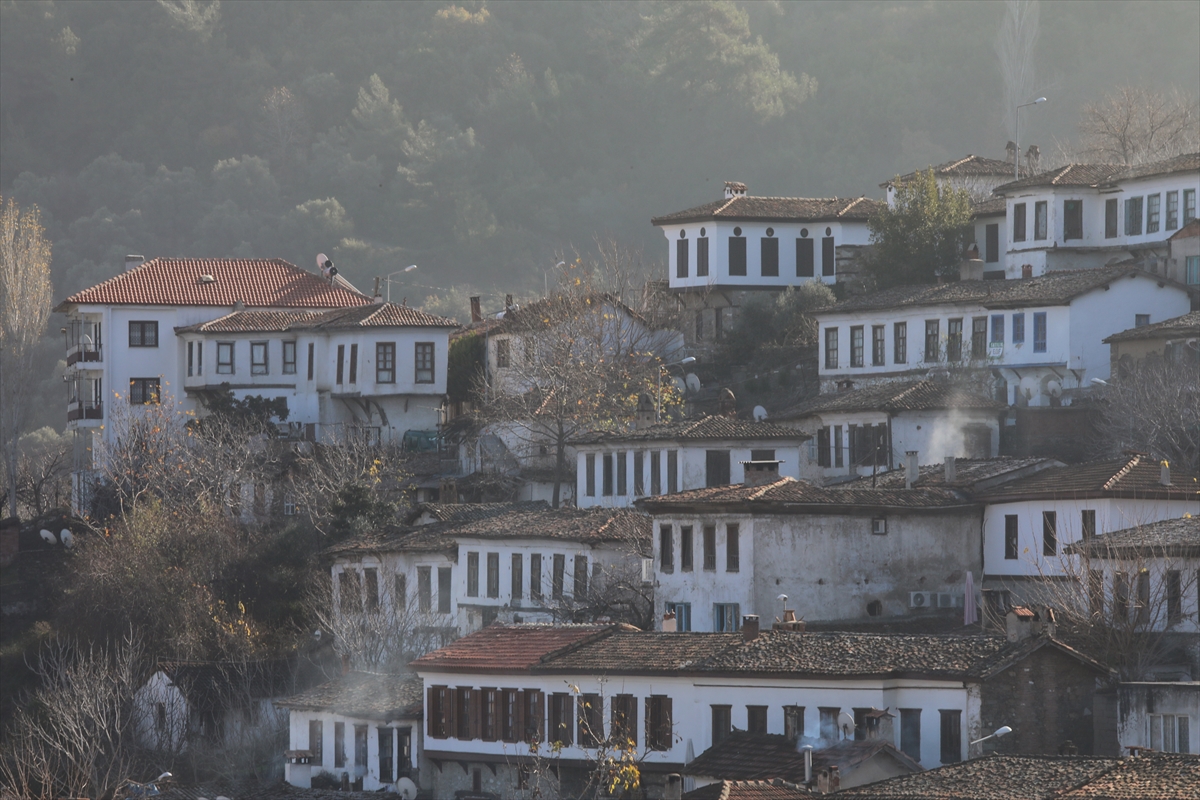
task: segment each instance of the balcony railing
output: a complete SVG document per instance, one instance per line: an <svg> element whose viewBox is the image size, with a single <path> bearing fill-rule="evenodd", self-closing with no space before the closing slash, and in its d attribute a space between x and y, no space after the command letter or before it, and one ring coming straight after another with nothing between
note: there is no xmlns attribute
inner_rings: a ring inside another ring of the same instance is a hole
<svg viewBox="0 0 1200 800"><path fill-rule="evenodd" d="M72 366L80 362L98 364L102 362L102 344L79 344L69 348L67 352L67 365Z"/></svg>
<svg viewBox="0 0 1200 800"><path fill-rule="evenodd" d="M80 420L103 420L103 403L94 401L70 401L68 405L67 418L68 422L72 422Z"/></svg>

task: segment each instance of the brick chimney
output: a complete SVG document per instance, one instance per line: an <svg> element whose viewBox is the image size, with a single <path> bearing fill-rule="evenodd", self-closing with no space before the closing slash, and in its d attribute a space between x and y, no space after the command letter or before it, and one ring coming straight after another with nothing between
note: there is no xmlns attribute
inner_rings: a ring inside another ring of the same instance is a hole
<svg viewBox="0 0 1200 800"><path fill-rule="evenodd" d="M656 418L656 408L654 403L648 394L644 393L639 395L638 403L635 412L635 430L641 430L655 424Z"/></svg>
<svg viewBox="0 0 1200 800"><path fill-rule="evenodd" d="M779 465L783 462L778 460L763 460L761 461L739 461L744 470L744 485L748 487L755 487L773 483L779 479Z"/></svg>
<svg viewBox="0 0 1200 800"><path fill-rule="evenodd" d="M743 642L751 642L758 638L760 631L758 615L743 615L742 622Z"/></svg>
<svg viewBox="0 0 1200 800"><path fill-rule="evenodd" d="M677 632L677 622L676 613L673 611L667 611L663 616L661 630L664 632Z"/></svg>
<svg viewBox="0 0 1200 800"><path fill-rule="evenodd" d="M474 323L482 321L482 316L480 298L479 296L474 296L469 298L470 302L471 322Z"/></svg>
<svg viewBox="0 0 1200 800"><path fill-rule="evenodd" d="M131 271L142 265L145 261L144 255L137 255L131 254L125 256L125 272Z"/></svg>

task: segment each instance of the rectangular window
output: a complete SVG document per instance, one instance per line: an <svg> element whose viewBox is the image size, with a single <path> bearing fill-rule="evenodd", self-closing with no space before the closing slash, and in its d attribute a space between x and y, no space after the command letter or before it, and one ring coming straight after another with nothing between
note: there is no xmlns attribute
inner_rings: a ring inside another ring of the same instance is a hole
<svg viewBox="0 0 1200 800"><path fill-rule="evenodd" d="M1142 234L1143 202L1143 197L1132 197L1125 200L1125 211L1124 234L1127 236L1137 236Z"/></svg>
<svg viewBox="0 0 1200 800"><path fill-rule="evenodd" d="M552 693L549 698L548 710L549 720L549 740L565 746L572 744L575 724L574 696L567 693Z"/></svg>
<svg viewBox="0 0 1200 800"><path fill-rule="evenodd" d="M834 239L832 236L822 237L822 276L834 276L836 273L836 255Z"/></svg>
<svg viewBox="0 0 1200 800"><path fill-rule="evenodd" d="M775 460L775 449L752 449L750 452L750 461L771 461Z"/></svg>
<svg viewBox="0 0 1200 800"><path fill-rule="evenodd" d="M1161 220L1161 194L1157 194L1148 195L1146 199L1146 232L1149 233L1159 232Z"/></svg>
<svg viewBox="0 0 1200 800"><path fill-rule="evenodd" d="M663 573L674 573L673 526L669 525L661 525L659 541L660 543L660 568Z"/></svg>
<svg viewBox="0 0 1200 800"><path fill-rule="evenodd" d="M513 600L519 600L523 595L523 555L519 553L511 553L510 578L510 592Z"/></svg>
<svg viewBox="0 0 1200 800"><path fill-rule="evenodd" d="M354 744L355 750L354 761L356 767L360 767L365 771L367 764L367 750L368 726L364 725L354 725ZM431 720L431 736L435 735L433 730L435 723ZM439 738L445 738L444 728Z"/></svg>
<svg viewBox="0 0 1200 800"><path fill-rule="evenodd" d="M644 464L645 454L642 450L634 453L634 494L639 497L645 495L644 468Z"/></svg>
<svg viewBox="0 0 1200 800"><path fill-rule="evenodd" d="M452 569L448 567L440 567L438 570L438 608L437 610L439 614L447 614L451 613L451 595Z"/></svg>
<svg viewBox="0 0 1200 800"><path fill-rule="evenodd" d="M833 443L832 443L834 466L841 469L844 465L844 455L843 426L833 426Z"/></svg>
<svg viewBox="0 0 1200 800"><path fill-rule="evenodd" d="M666 602L664 605L665 610L674 612L676 616L676 631L681 632L692 631L691 610L691 604L679 602Z"/></svg>
<svg viewBox="0 0 1200 800"><path fill-rule="evenodd" d="M394 608L399 612L403 612L407 606L408 602L407 587L407 575L403 573L399 573L394 576L394 583L393 598Z"/></svg>
<svg viewBox="0 0 1200 800"><path fill-rule="evenodd" d="M1013 242L1023 242L1026 238L1026 203L1016 203L1013 207Z"/></svg>
<svg viewBox="0 0 1200 800"><path fill-rule="evenodd" d="M251 342L250 348L251 352L251 375L265 375L269 374L268 354L268 342Z"/></svg>
<svg viewBox="0 0 1200 800"><path fill-rule="evenodd" d="M941 724L940 759L942 764L956 763L962 760L961 745L961 710L940 710Z"/></svg>
<svg viewBox="0 0 1200 800"><path fill-rule="evenodd" d="M712 737L713 745L718 744L728 738L732 730L732 717L730 705L711 705L712 729Z"/></svg>
<svg viewBox="0 0 1200 800"><path fill-rule="evenodd" d="M1106 200L1105 207L1105 238L1116 238L1118 235L1118 200L1114 198Z"/></svg>
<svg viewBox="0 0 1200 800"><path fill-rule="evenodd" d="M129 401L131 405L154 405L160 403L160 378L131 378L130 383Z"/></svg>
<svg viewBox="0 0 1200 800"><path fill-rule="evenodd" d="M1185 189L1183 192L1183 203L1184 207L1183 214L1183 224L1185 225L1196 218L1196 189Z"/></svg>
<svg viewBox="0 0 1200 800"><path fill-rule="evenodd" d="M334 767L344 767L346 762L345 722L334 722Z"/></svg>
<svg viewBox="0 0 1200 800"><path fill-rule="evenodd" d="M467 586L466 593L468 597L479 597L479 583L480 561L478 552L467 552Z"/></svg>
<svg viewBox="0 0 1200 800"><path fill-rule="evenodd" d="M670 449L667 453L667 491L669 495L678 492L678 451Z"/></svg>
<svg viewBox="0 0 1200 800"><path fill-rule="evenodd" d="M602 455L602 495L608 497L613 495L614 485L614 471L613 456L610 452Z"/></svg>
<svg viewBox="0 0 1200 800"><path fill-rule="evenodd" d="M217 374L226 374L230 375L234 374L234 342L217 342Z"/></svg>
<svg viewBox="0 0 1200 800"><path fill-rule="evenodd" d="M435 382L435 370L434 361L435 355L434 342L417 342L415 346L415 382L419 384L430 384Z"/></svg>
<svg viewBox="0 0 1200 800"><path fill-rule="evenodd" d="M518 718L519 714L519 691L514 689L500 689L499 694L499 711L498 716L500 723L500 737L503 742L517 742L520 727Z"/></svg>
<svg viewBox="0 0 1200 800"><path fill-rule="evenodd" d="M838 369L838 329L835 327L825 329L825 369Z"/></svg>
<svg viewBox="0 0 1200 800"><path fill-rule="evenodd" d="M987 357L988 333L988 317L974 317L972 323L971 358L974 360L982 360Z"/></svg>
<svg viewBox="0 0 1200 800"><path fill-rule="evenodd" d="M1033 317L1033 351L1036 353L1045 353L1047 350L1047 316L1046 312L1034 312Z"/></svg>
<svg viewBox="0 0 1200 800"><path fill-rule="evenodd" d="M689 253L688 242L684 237L676 241L676 251L677 273L677 278L685 278L689 277Z"/></svg>
<svg viewBox="0 0 1200 800"><path fill-rule="evenodd" d="M960 361L962 357L963 319L950 319L948 322L948 331L946 351L947 360L952 363Z"/></svg>
<svg viewBox="0 0 1200 800"><path fill-rule="evenodd" d="M521 740L527 742L540 741L544 739L545 731L545 706L544 693L536 690L522 690L521 716L524 726L521 732Z"/></svg>
<svg viewBox="0 0 1200 800"><path fill-rule="evenodd" d="M1182 715L1158 714L1153 714L1149 716L1150 732L1150 748L1164 752L1181 753L1190 753L1190 718Z"/></svg>
<svg viewBox="0 0 1200 800"><path fill-rule="evenodd" d="M555 600L562 600L564 591L565 555L561 554L554 554L552 562L552 598Z"/></svg>
<svg viewBox="0 0 1200 800"><path fill-rule="evenodd" d="M1023 344L1025 340L1025 313L1014 313L1012 316L1012 340L1014 344Z"/></svg>
<svg viewBox="0 0 1200 800"><path fill-rule="evenodd" d="M510 366L511 346L509 339L496 339L496 366L500 369L508 368Z"/></svg>
<svg viewBox="0 0 1200 800"><path fill-rule="evenodd" d="M1082 540L1086 541L1092 538L1096 535L1096 512L1092 509L1086 509L1081 511L1081 536Z"/></svg>
<svg viewBox="0 0 1200 800"><path fill-rule="evenodd" d="M422 566L417 568L418 582L418 607L421 612L430 612L432 603L432 590L431 567L426 566Z"/></svg>
<svg viewBox="0 0 1200 800"><path fill-rule="evenodd" d="M662 494L661 467L661 452L656 450L651 452L650 461L651 495L658 496Z"/></svg>
<svg viewBox="0 0 1200 800"><path fill-rule="evenodd" d="M1046 240L1048 237L1048 208L1047 201L1039 201L1035 203L1034 220L1034 240Z"/></svg>
<svg viewBox="0 0 1200 800"><path fill-rule="evenodd" d="M728 523L726 526L726 572L738 572L740 569L740 529L738 523Z"/></svg>
<svg viewBox="0 0 1200 800"><path fill-rule="evenodd" d="M530 597L532 601L540 602L543 596L542 587L542 555L537 553L530 554Z"/></svg>
<svg viewBox="0 0 1200 800"><path fill-rule="evenodd" d="M702 545L703 569L707 571L716 571L716 526L709 526L704 526L702 534Z"/></svg>
<svg viewBox="0 0 1200 800"><path fill-rule="evenodd" d="M315 359L315 343L309 343L307 347L307 380L311 381L314 379Z"/></svg>
<svg viewBox="0 0 1200 800"><path fill-rule="evenodd" d="M864 326L853 326L850 328L851 340L850 367L862 367L864 364Z"/></svg>
<svg viewBox="0 0 1200 800"><path fill-rule="evenodd" d="M730 237L728 241L728 252L729 274L732 276L744 276L747 274L746 241L746 237Z"/></svg>
<svg viewBox="0 0 1200 800"><path fill-rule="evenodd" d="M628 742L636 746L637 738L637 698L632 695L618 694L612 698L611 704L610 725L611 738L617 747L625 748Z"/></svg>
<svg viewBox="0 0 1200 800"><path fill-rule="evenodd" d="M394 763L393 728L377 727L379 760L379 780L386 783L394 780Z"/></svg>
<svg viewBox="0 0 1200 800"><path fill-rule="evenodd" d="M616 494L623 497L627 495L627 454L621 450L616 453Z"/></svg>
<svg viewBox="0 0 1200 800"><path fill-rule="evenodd" d="M1185 267L1185 282L1191 286L1200 285L1200 255L1186 256Z"/></svg>
<svg viewBox="0 0 1200 800"><path fill-rule="evenodd" d="M589 453L585 455L585 496L592 497L596 496L596 454Z"/></svg>
<svg viewBox="0 0 1200 800"><path fill-rule="evenodd" d="M696 240L696 273L698 277L703 277L709 275L709 241L707 237L701 237Z"/></svg>
<svg viewBox="0 0 1200 800"><path fill-rule="evenodd" d="M357 384L358 349L358 344L351 344L350 350L349 373L349 384Z"/></svg>
<svg viewBox="0 0 1200 800"><path fill-rule="evenodd" d="M985 261L989 263L995 263L999 261L999 222L985 225Z"/></svg>
<svg viewBox="0 0 1200 800"><path fill-rule="evenodd" d="M682 572L693 572L693 530L692 526L681 526L680 531L680 568Z"/></svg>
<svg viewBox="0 0 1200 800"><path fill-rule="evenodd" d="M129 347L158 347L158 321L129 321Z"/></svg>
<svg viewBox="0 0 1200 800"><path fill-rule="evenodd" d="M472 728L472 715L473 693L471 688L458 687L455 691L455 738L462 740L470 740L474 738Z"/></svg>
<svg viewBox="0 0 1200 800"><path fill-rule="evenodd" d="M1003 314L998 314L991 317L991 330L990 343L1003 345L1005 338L1005 318Z"/></svg>
<svg viewBox="0 0 1200 800"><path fill-rule="evenodd" d="M815 276L814 240L807 238L798 238L796 241L796 273L797 277L805 277L810 278Z"/></svg>
<svg viewBox="0 0 1200 800"><path fill-rule="evenodd" d="M885 333L885 327L882 325L872 326L872 366L883 366L885 363L885 350L886 346Z"/></svg>
<svg viewBox="0 0 1200 800"><path fill-rule="evenodd" d="M1150 576L1147 569L1143 568L1137 575L1136 594L1137 600L1136 619L1137 625L1144 625L1149 621L1150 607Z"/></svg>
<svg viewBox="0 0 1200 800"><path fill-rule="evenodd" d="M284 341L282 344L282 374L296 374L296 365L297 357L295 341Z"/></svg>
<svg viewBox="0 0 1200 800"><path fill-rule="evenodd" d="M345 345L338 345L337 350L336 377L336 384L340 385L344 383Z"/></svg>
<svg viewBox="0 0 1200 800"><path fill-rule="evenodd" d="M646 749L650 751L668 751L672 748L673 740L672 698L661 695L653 695L645 699L646 713Z"/></svg>
<svg viewBox="0 0 1200 800"><path fill-rule="evenodd" d="M914 760L919 762L921 757L921 708L900 708L901 738L900 750Z"/></svg>
<svg viewBox="0 0 1200 800"><path fill-rule="evenodd" d="M784 735L789 741L797 742L804 737L804 707L798 706L784 706Z"/></svg>
<svg viewBox="0 0 1200 800"><path fill-rule="evenodd" d="M925 320L925 341L924 362L929 363L935 362L939 360L940 320Z"/></svg>
<svg viewBox="0 0 1200 800"><path fill-rule="evenodd" d="M499 598L499 553L487 553L487 597L492 598Z"/></svg>
<svg viewBox="0 0 1200 800"><path fill-rule="evenodd" d="M375 568L364 568L365 599L366 605L366 611L369 613L378 611L380 598L379 589L378 570Z"/></svg>
<svg viewBox="0 0 1200 800"><path fill-rule="evenodd" d="M714 333L713 337L715 341L723 341L723 326L724 312L723 308L714 308Z"/></svg>
<svg viewBox="0 0 1200 800"><path fill-rule="evenodd" d="M312 753L313 763L319 764L323 764L323 722L320 720L309 720L309 735L308 750Z"/></svg>
<svg viewBox="0 0 1200 800"><path fill-rule="evenodd" d="M386 384L396 383L396 342L376 342L376 383Z"/></svg>
<svg viewBox="0 0 1200 800"><path fill-rule="evenodd" d="M740 605L735 603L716 603L714 607L714 632L735 632L740 630Z"/></svg>
<svg viewBox="0 0 1200 800"><path fill-rule="evenodd" d="M898 322L894 324L894 364L903 364L907 362L907 322Z"/></svg>
<svg viewBox="0 0 1200 800"><path fill-rule="evenodd" d="M1063 208L1064 218L1064 241L1083 239L1083 227L1082 200L1065 200Z"/></svg>
<svg viewBox="0 0 1200 800"><path fill-rule="evenodd" d="M777 277L779 274L779 240L776 238L762 238L760 241L760 253L761 275L765 277Z"/></svg>
<svg viewBox="0 0 1200 800"><path fill-rule="evenodd" d="M839 735L837 719L840 713L841 708L829 707L819 707L819 724L820 738L828 740L836 740L840 738Z"/></svg>
<svg viewBox="0 0 1200 800"><path fill-rule="evenodd" d="M592 748L597 747L605 738L605 734L603 722L603 704L601 696L597 694L586 693L580 695L578 706L579 739L582 746Z"/></svg>
<svg viewBox="0 0 1200 800"><path fill-rule="evenodd" d="M706 455L706 487L728 486L731 481L731 455L729 450L707 450Z"/></svg>
<svg viewBox="0 0 1200 800"><path fill-rule="evenodd" d="M1113 577L1113 622L1123 622L1127 620L1128 614L1129 592L1130 588L1127 572L1116 571Z"/></svg>
<svg viewBox="0 0 1200 800"><path fill-rule="evenodd" d="M589 561L587 556L581 555L576 555L573 560L573 597L577 600L581 601L586 599L588 595L588 586L589 576L588 567Z"/></svg>
<svg viewBox="0 0 1200 800"><path fill-rule="evenodd" d="M1018 533L1018 515L1005 515L1004 556L1005 560L1016 560L1019 556Z"/></svg>
<svg viewBox="0 0 1200 800"><path fill-rule="evenodd" d="M1058 549L1058 543L1056 519L1056 512L1052 511L1044 511L1042 514L1043 526L1043 556L1053 556L1057 555Z"/></svg>
<svg viewBox="0 0 1200 800"><path fill-rule="evenodd" d="M831 428L827 427L822 427L817 433L816 439L817 445L817 458L818 466L827 468L832 466L831 461L831 452L830 444Z"/></svg>
<svg viewBox="0 0 1200 800"><path fill-rule="evenodd" d="M698 342L703 340L704 336L704 310L700 309L695 312L695 340Z"/></svg>
<svg viewBox="0 0 1200 800"><path fill-rule="evenodd" d="M195 374L194 361L194 350L197 344L201 344L203 343L192 342L188 342L187 349L187 376L190 377Z"/></svg>
<svg viewBox="0 0 1200 800"><path fill-rule="evenodd" d="M1170 191L1166 193L1166 219L1165 230L1175 230L1178 226L1179 195L1178 191Z"/></svg>
<svg viewBox="0 0 1200 800"><path fill-rule="evenodd" d="M753 734L767 734L767 706L757 705L747 705L747 732Z"/></svg>
<svg viewBox="0 0 1200 800"><path fill-rule="evenodd" d="M1168 623L1174 624L1182 620L1182 587L1181 572L1177 570L1169 570L1166 574L1166 593L1167 617Z"/></svg>

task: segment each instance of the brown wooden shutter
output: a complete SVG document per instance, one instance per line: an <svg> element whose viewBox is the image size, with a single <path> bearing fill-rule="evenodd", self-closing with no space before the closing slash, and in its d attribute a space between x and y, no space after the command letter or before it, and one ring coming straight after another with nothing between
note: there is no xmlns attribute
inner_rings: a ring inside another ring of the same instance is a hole
<svg viewBox="0 0 1200 800"><path fill-rule="evenodd" d="M513 733L515 741L527 741L525 725L526 721L526 705L527 699L525 690L519 690L515 692L516 696L514 729Z"/></svg>
<svg viewBox="0 0 1200 800"><path fill-rule="evenodd" d="M473 689L471 697L470 720L470 734L473 739L481 739L482 707L482 690L478 689Z"/></svg>
<svg viewBox="0 0 1200 800"><path fill-rule="evenodd" d="M457 731L458 709L458 692L456 688L447 688L445 692L444 712L443 717L445 721L444 735L448 738L456 738Z"/></svg>

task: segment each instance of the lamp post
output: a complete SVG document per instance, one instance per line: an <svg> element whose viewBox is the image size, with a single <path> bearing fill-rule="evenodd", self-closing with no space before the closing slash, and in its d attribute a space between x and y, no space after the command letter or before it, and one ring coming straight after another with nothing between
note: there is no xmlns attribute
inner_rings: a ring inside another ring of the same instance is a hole
<svg viewBox="0 0 1200 800"><path fill-rule="evenodd" d="M1002 726L992 733L992 734L970 742L968 747L973 747L989 739L1002 737L1012 732L1012 728L1008 726Z"/></svg>
<svg viewBox="0 0 1200 800"><path fill-rule="evenodd" d="M396 271L387 275L384 279L387 284L387 302L390 302L390 287L393 276L403 273L409 273L419 268L414 264L408 266L401 270Z"/></svg>
<svg viewBox="0 0 1200 800"><path fill-rule="evenodd" d="M1047 102L1047 97L1041 97L1028 103L1017 105L1015 113L1015 134L1014 143L1016 146L1016 151L1014 159L1014 180L1019 179L1019 162L1020 158L1019 135L1019 112L1021 108Z"/></svg>
<svg viewBox="0 0 1200 800"><path fill-rule="evenodd" d="M661 421L662 380L662 374L664 370L676 366L688 366L696 361L695 357L686 357L680 361L667 364L660 365L657 374L657 392L656 415L656 423Z"/></svg>

